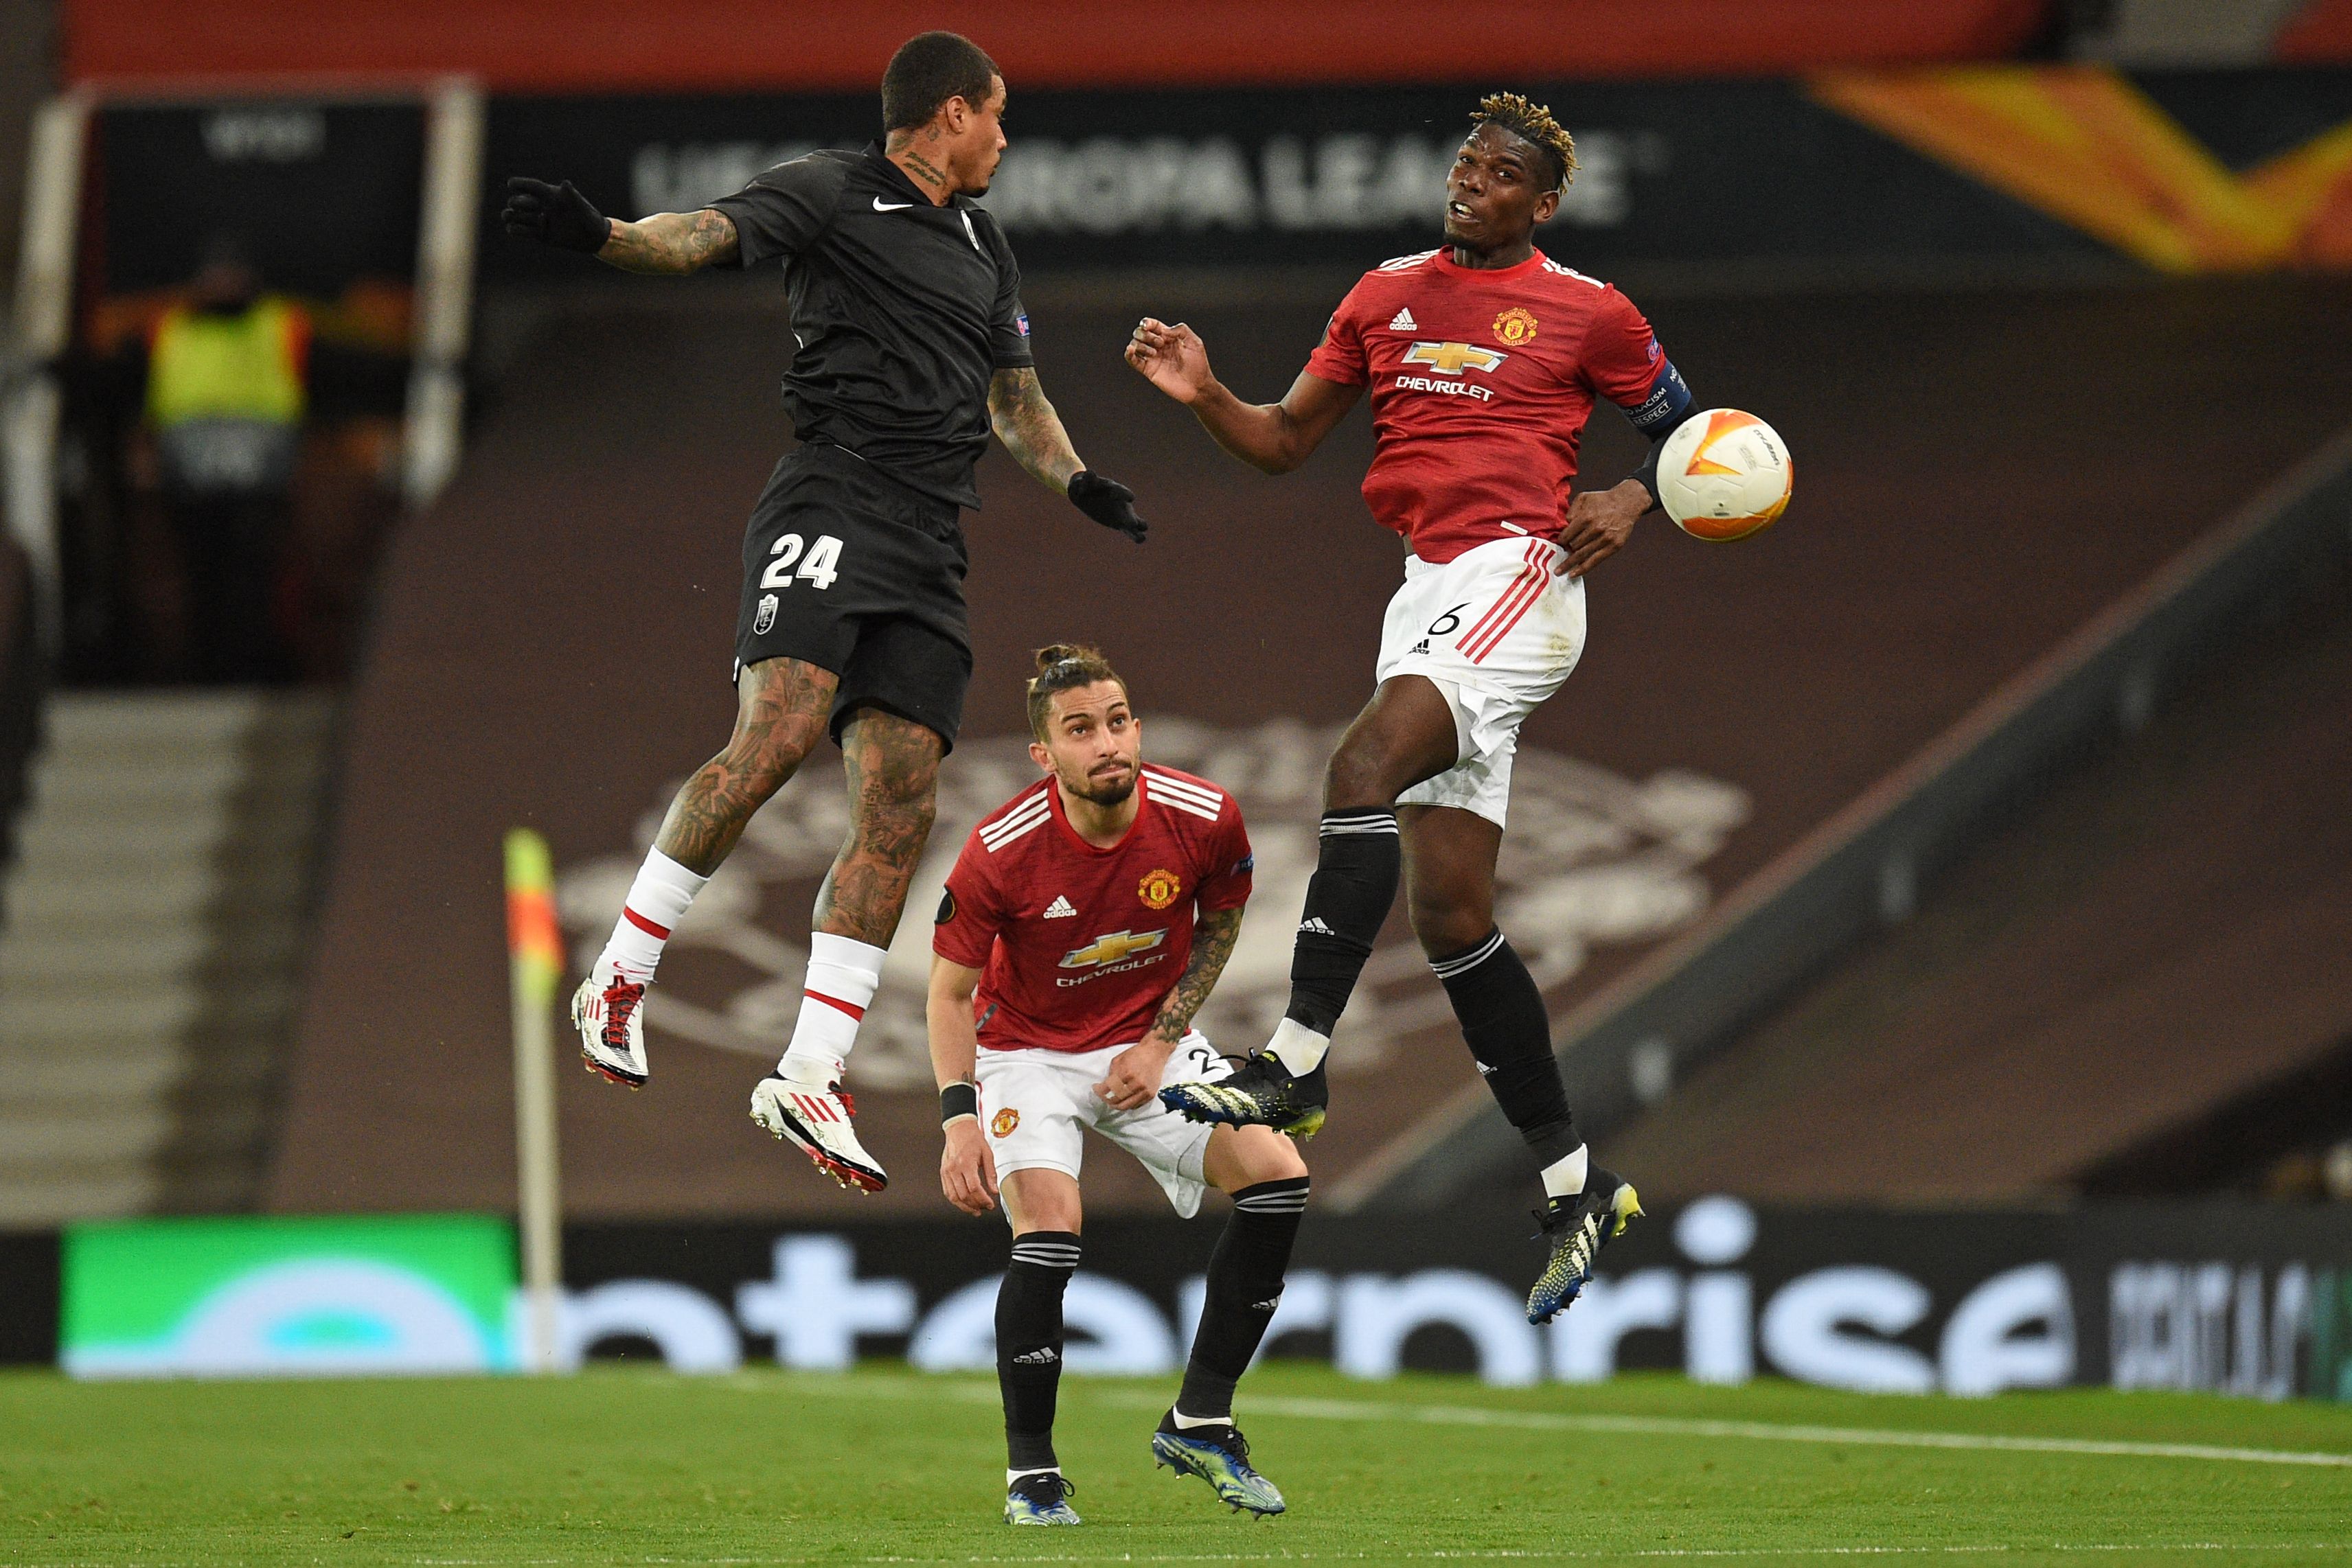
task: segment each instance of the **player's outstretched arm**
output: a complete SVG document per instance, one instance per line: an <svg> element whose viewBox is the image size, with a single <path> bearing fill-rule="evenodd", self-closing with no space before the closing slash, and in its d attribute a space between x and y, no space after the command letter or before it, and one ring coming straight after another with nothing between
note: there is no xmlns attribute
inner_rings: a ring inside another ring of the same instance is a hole
<svg viewBox="0 0 2352 1568"><path fill-rule="evenodd" d="M1205 429L1230 454L1270 475L1286 473L1301 465L1354 404L1361 390L1302 371L1282 401L1272 404L1248 404L1213 377L1202 340L1188 326L1146 318L1138 325L1124 355L1131 366L1172 399L1191 408Z"/></svg>
<svg viewBox="0 0 2352 1568"><path fill-rule="evenodd" d="M593 256L620 269L649 275L681 275L737 258L740 240L732 220L710 208L686 214L660 214L633 222L610 218L598 212L569 181L554 183L517 176L508 181L501 221L509 234Z"/></svg>
<svg viewBox="0 0 2352 1568"><path fill-rule="evenodd" d="M1200 913L1194 926L1193 946L1185 969L1167 996L1144 1040L1114 1058L1096 1092L1112 1108L1127 1112L1150 1103L1158 1094L1168 1061L1213 989L1234 948L1244 911L1240 908Z"/></svg>
<svg viewBox="0 0 2352 1568"><path fill-rule="evenodd" d="M975 1086L977 1045L971 998L982 972L935 955L927 996L927 1019L929 1048L944 1108L950 1088ZM993 1165L976 1113L946 1119L943 1127L944 1145L940 1169L943 1194L955 1207L977 1216L992 1210L999 1192Z"/></svg>
<svg viewBox="0 0 2352 1568"><path fill-rule="evenodd" d="M684 275L710 266L734 263L739 254L739 235L733 221L724 214L709 208L687 214L659 214L634 222L611 220L610 238L597 253L598 259L619 269L647 275Z"/></svg>
<svg viewBox="0 0 2352 1568"><path fill-rule="evenodd" d="M992 377L989 402L992 433L1022 466L1046 487L1063 495L1097 522L1123 533L1139 543L1144 542L1149 526L1135 513L1133 493L1121 484L1085 469L1057 413L1045 394L1034 366L998 370Z"/></svg>

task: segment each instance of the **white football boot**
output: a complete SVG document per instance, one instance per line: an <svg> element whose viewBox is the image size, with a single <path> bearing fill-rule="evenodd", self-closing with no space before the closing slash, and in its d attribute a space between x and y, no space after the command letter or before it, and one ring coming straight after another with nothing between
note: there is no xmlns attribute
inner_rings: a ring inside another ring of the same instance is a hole
<svg viewBox="0 0 2352 1568"><path fill-rule="evenodd" d="M883 1191L888 1179L877 1162L860 1144L854 1127L854 1097L841 1085L842 1063L787 1055L776 1071L760 1081L752 1092L750 1113L755 1122L779 1138L791 1141L844 1188L870 1193Z"/></svg>
<svg viewBox="0 0 2352 1568"><path fill-rule="evenodd" d="M583 980L572 999L572 1018L580 1035L583 1058L587 1069L632 1089L642 1087L649 1076L641 1012L646 985L625 980L616 969L601 987L593 973Z"/></svg>

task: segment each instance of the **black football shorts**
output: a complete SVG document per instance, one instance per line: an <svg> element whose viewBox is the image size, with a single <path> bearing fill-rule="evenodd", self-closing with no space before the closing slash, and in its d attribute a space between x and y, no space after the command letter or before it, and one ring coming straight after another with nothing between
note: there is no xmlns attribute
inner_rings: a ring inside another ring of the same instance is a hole
<svg viewBox="0 0 2352 1568"><path fill-rule="evenodd" d="M841 447L810 443L782 457L756 505L744 538L744 573L735 644L736 670L765 659L785 656L816 665L841 677L829 724L835 744L856 709L875 706L934 730L952 747L972 667L962 585L969 559L956 507L911 490Z"/></svg>

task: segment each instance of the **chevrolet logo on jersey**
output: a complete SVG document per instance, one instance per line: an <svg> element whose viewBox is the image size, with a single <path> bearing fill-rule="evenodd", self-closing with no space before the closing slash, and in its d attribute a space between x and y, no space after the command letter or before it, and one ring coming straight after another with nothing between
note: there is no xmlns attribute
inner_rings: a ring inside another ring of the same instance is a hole
<svg viewBox="0 0 2352 1568"><path fill-rule="evenodd" d="M1144 932L1118 931L1099 936L1088 945L1071 950L1059 961L1061 968L1089 968L1118 964L1136 955L1160 946L1165 939L1165 928Z"/></svg>
<svg viewBox="0 0 2352 1568"><path fill-rule="evenodd" d="M1488 373L1500 367L1509 356L1501 351L1462 342L1415 341L1403 356L1403 364L1428 365L1440 374L1461 375L1467 369Z"/></svg>

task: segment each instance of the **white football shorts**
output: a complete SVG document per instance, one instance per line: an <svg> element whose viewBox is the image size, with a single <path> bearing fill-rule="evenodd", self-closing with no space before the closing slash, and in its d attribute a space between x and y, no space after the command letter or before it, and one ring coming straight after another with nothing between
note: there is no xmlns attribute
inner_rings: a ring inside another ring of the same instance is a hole
<svg viewBox="0 0 2352 1568"><path fill-rule="evenodd" d="M1402 793L1399 803L1456 807L1504 825L1517 733L1526 717L1561 685L1581 655L1587 626L1583 583L1555 571L1564 551L1542 538L1507 538L1484 543L1441 565L1409 556L1405 580L1391 601L1384 621L1377 680L1414 674L1431 679L1453 708L1458 744L1456 766Z"/></svg>
<svg viewBox="0 0 2352 1568"><path fill-rule="evenodd" d="M1090 1127L1136 1157L1158 1181L1181 1218L1196 1215L1206 1189L1202 1164L1213 1126L1189 1121L1156 1100L1129 1112L1114 1111L1093 1092L1124 1045L1084 1052L981 1049L975 1064L982 1122L1000 1179L1014 1171L1046 1167L1079 1178L1083 1150L1082 1130ZM1188 1031L1168 1060L1162 1085L1221 1079L1230 1074L1232 1067L1199 1031Z"/></svg>

